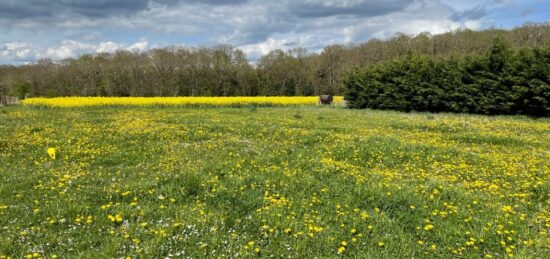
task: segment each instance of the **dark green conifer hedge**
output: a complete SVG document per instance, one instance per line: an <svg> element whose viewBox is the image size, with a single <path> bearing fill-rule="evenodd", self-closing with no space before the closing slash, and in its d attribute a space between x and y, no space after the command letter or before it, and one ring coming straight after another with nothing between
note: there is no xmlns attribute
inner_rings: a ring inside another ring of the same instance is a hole
<svg viewBox="0 0 550 259"><path fill-rule="evenodd" d="M496 115L497 114L521 114L533 116L550 116L550 48L513 50L502 38L496 38L488 52L482 55L474 55L463 58L450 58L442 59L411 53L404 58L381 64L358 69L348 74L344 81L347 90L345 96L350 108L388 109L403 111L418 111L472 113Z"/></svg>

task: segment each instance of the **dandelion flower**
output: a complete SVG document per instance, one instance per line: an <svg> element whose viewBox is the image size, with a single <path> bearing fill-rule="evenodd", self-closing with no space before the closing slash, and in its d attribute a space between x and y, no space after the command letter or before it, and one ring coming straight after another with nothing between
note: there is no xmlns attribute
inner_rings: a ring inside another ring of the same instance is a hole
<svg viewBox="0 0 550 259"><path fill-rule="evenodd" d="M121 223L123 220L122 216L119 214L115 214L117 215L112 216L114 215L108 215L108 219L112 222L117 223Z"/></svg>
<svg viewBox="0 0 550 259"><path fill-rule="evenodd" d="M55 148L51 147L47 149L47 153L50 157L51 159L55 160L56 158L56 152Z"/></svg>

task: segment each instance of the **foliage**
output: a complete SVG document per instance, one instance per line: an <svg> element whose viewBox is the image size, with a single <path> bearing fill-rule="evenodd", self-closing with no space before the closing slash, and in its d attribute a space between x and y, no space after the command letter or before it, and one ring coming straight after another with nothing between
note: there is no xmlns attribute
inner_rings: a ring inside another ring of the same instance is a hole
<svg viewBox="0 0 550 259"><path fill-rule="evenodd" d="M27 81L21 80L17 82L16 87L16 96L20 99L22 100L25 99L27 94L29 93L31 86Z"/></svg>
<svg viewBox="0 0 550 259"><path fill-rule="evenodd" d="M513 50L502 38L495 38L491 49L484 55L473 55L463 58L438 59L410 52L405 58L386 63L357 70L349 74L345 82L348 91L345 96L351 108L392 109L402 111L456 112L465 113L498 114L522 114L536 116L550 116L550 48Z"/></svg>
<svg viewBox="0 0 550 259"><path fill-rule="evenodd" d="M133 107L91 107L79 109L49 109L19 106L0 108L0 142L0 258L57 258L163 258L170 257L211 258L269 257L292 258L328 258L340 256L354 258L501 258L514 256L520 258L545 258L550 252L550 156L550 124L547 118L535 120L523 117L495 117L350 110L341 108L294 107L263 107L255 110L227 108ZM48 154L48 147L56 151L55 161Z"/></svg>

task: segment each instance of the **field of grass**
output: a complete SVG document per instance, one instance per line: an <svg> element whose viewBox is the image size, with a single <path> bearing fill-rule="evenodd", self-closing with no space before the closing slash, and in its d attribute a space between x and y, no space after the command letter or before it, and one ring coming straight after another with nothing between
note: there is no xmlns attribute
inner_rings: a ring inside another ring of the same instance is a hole
<svg viewBox="0 0 550 259"><path fill-rule="evenodd" d="M436 257L459 258L501 258L509 256L524 258L548 258L550 249L550 120L523 117L498 117L349 110L339 107L281 107L245 108L119 107L53 108L17 106L0 108L0 257L88 258L217 257L290 257L425 258Z"/></svg>

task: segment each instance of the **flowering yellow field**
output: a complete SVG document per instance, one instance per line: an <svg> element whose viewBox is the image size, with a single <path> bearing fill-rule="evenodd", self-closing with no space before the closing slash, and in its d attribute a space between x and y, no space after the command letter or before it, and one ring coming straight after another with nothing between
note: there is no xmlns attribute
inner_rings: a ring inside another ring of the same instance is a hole
<svg viewBox="0 0 550 259"><path fill-rule="evenodd" d="M302 106L249 108L105 107L89 107L81 109L43 109L32 106L0 107L0 258L170 258L238 258L242 257L323 258L548 258L550 248L550 121L546 119L388 112Z"/></svg>
<svg viewBox="0 0 550 259"><path fill-rule="evenodd" d="M71 97L49 98L32 98L24 100L22 103L26 105L58 107L79 107L102 106L148 106L155 105L178 106L246 106L250 105L267 106L282 106L305 105L316 105L318 101L318 96L298 96L294 97L280 96L276 97ZM343 100L343 96L336 96L333 101L337 105L341 104Z"/></svg>

